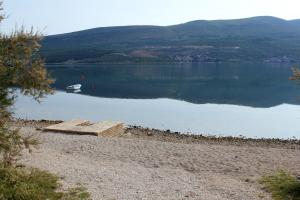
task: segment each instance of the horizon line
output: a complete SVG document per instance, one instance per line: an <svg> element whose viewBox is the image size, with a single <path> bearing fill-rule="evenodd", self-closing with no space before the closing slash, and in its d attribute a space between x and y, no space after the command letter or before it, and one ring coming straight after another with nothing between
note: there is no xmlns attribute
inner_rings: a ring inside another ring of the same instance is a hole
<svg viewBox="0 0 300 200"><path fill-rule="evenodd" d="M166 27L179 25L186 24L191 22L204 21L210 22L217 21L227 21L240 20L244 20L258 18L263 18L263 17L267 18L271 18L280 20L288 22L293 21L300 20L300 18L292 19L286 19L274 16L268 15L259 15L261 16L257 16L238 18L220 19L197 19L180 23L167 25L163 25L145 24L135 24L121 25L103 26L95 27L84 29L67 32L54 34L45 35L46 37L49 36L54 36L66 34L73 33L90 30L102 28L108 28L127 27L136 27L140 26L159 27Z"/></svg>

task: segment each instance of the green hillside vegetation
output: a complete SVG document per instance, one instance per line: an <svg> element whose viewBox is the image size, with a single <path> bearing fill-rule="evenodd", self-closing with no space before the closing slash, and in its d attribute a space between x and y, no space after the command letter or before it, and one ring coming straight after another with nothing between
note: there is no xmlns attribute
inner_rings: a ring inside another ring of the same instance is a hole
<svg viewBox="0 0 300 200"><path fill-rule="evenodd" d="M265 16L234 20L218 20L210 21L200 20L172 26L138 26L108 27L91 29L82 31L45 37L43 43L42 54L48 63L75 62L79 63L128 62L207 62L230 61L246 61L287 62L297 61L300 56L300 20L293 20L289 21L273 17Z"/></svg>

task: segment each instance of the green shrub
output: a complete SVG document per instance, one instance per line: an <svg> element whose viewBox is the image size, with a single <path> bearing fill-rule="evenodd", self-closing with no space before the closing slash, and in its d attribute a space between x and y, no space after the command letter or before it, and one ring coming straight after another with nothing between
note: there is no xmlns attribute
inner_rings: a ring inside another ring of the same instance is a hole
<svg viewBox="0 0 300 200"><path fill-rule="evenodd" d="M295 177L288 174L283 171L278 171L277 173L271 176L267 176L262 178L261 182L265 187L266 190L271 193L274 200L300 200L300 181Z"/></svg>
<svg viewBox="0 0 300 200"><path fill-rule="evenodd" d="M63 191L57 177L47 172L36 169L31 169L8 167L0 167L0 200L85 200L90 199L90 195L86 191L85 189L80 187L76 188L69 189L68 191Z"/></svg>

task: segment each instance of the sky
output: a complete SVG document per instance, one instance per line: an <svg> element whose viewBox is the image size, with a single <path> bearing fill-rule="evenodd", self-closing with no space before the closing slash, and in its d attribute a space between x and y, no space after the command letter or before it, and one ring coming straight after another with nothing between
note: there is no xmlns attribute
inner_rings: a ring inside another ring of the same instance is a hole
<svg viewBox="0 0 300 200"><path fill-rule="evenodd" d="M28 29L32 27L46 35L50 35L77 31L91 28L113 26L136 25L173 25L195 20L232 19L243 18L255 16L273 16L285 19L300 19L300 0L4 0L4 10L8 18L0 24L0 31L8 33L19 27L24 26Z"/></svg>

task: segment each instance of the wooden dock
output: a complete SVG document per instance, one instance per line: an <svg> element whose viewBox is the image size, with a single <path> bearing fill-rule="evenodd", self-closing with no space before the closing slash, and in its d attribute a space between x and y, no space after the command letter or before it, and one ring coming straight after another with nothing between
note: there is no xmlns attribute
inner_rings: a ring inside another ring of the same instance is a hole
<svg viewBox="0 0 300 200"><path fill-rule="evenodd" d="M72 120L70 121L62 122L62 123L54 125L52 125L43 129L43 131L57 132L68 133L86 135L107 136L118 136L122 134L123 134L124 130L123 129L123 123L120 122L104 121L93 123L87 120Z"/></svg>

